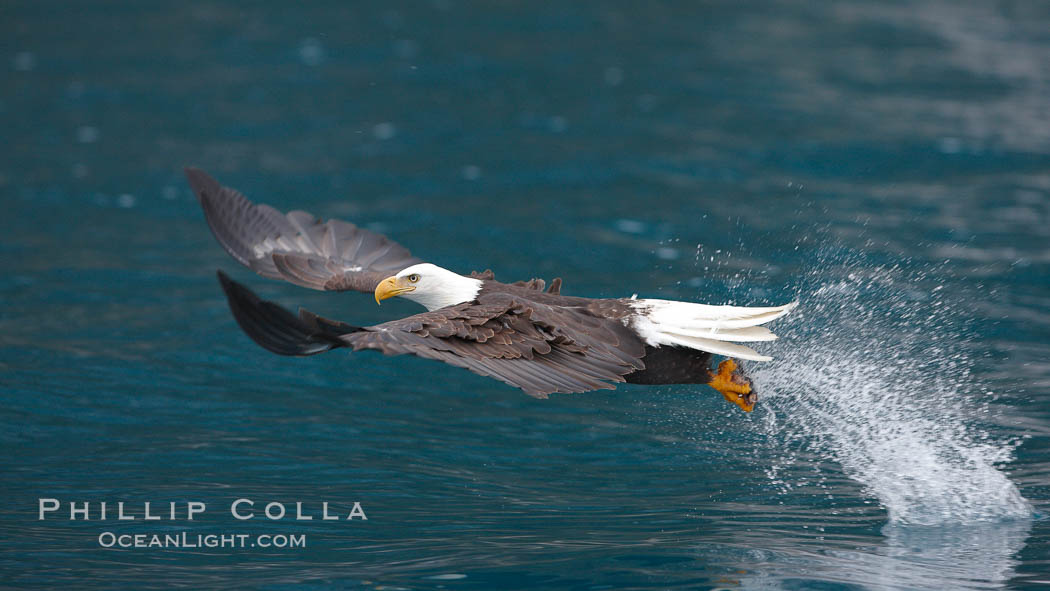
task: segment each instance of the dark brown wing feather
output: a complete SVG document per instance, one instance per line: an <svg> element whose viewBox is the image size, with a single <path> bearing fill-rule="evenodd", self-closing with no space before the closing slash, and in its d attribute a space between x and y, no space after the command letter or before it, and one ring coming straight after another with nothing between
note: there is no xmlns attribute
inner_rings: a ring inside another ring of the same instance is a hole
<svg viewBox="0 0 1050 591"><path fill-rule="evenodd" d="M338 347L377 350L390 355L409 354L448 363L523 389L528 394L543 398L554 392L576 392L614 388L613 383L625 382L624 376L643 369L644 343L616 317L620 313L614 300L571 300L582 305L559 307L536 302L523 295L500 292L481 294L477 303L462 304L424 313L370 327L363 328L321 318L302 309L297 317L275 303L263 300L220 272L220 280L238 324L255 342L274 353L299 356L316 354Z"/></svg>
<svg viewBox="0 0 1050 591"><path fill-rule="evenodd" d="M261 299L243 285L232 280L220 270L217 274L235 319L244 332L259 345L274 353L291 356L309 356L347 345L341 338L345 334L362 329L344 323L327 320L303 310L298 317L279 305Z"/></svg>
<svg viewBox="0 0 1050 591"><path fill-rule="evenodd" d="M624 382L624 375L645 368L641 360L645 353L643 342L618 319L606 317L599 300L587 300L594 305L565 307L542 304L521 296L504 293L480 294L477 302L457 305L366 328L342 337L354 350L375 349L387 354L411 354L452 364L515 386L534 396L543 397L556 392L566 393L615 388L611 383Z"/></svg>
<svg viewBox="0 0 1050 591"><path fill-rule="evenodd" d="M255 204L233 189L221 186L217 181L199 169L187 168L185 173L201 205L212 232L228 253L240 262L265 277L285 280L311 289L338 291L351 290L372 292L380 280L422 260L411 255L407 249L382 235L340 220L324 221L304 211L293 211L286 214L264 204Z"/></svg>
<svg viewBox="0 0 1050 591"><path fill-rule="evenodd" d="M520 287L525 289L543 292L546 286L546 282L540 278L534 278L528 281L518 281L508 285L512 287ZM545 293L553 295L560 295L560 291L562 282L561 278L554 278ZM490 276L485 278L490 280L495 278ZM502 286L506 285L500 284Z"/></svg>

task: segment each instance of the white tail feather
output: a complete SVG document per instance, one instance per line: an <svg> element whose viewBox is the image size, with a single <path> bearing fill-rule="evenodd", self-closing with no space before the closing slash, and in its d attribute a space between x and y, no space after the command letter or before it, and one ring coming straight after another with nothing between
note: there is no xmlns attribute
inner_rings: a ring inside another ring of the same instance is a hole
<svg viewBox="0 0 1050 591"><path fill-rule="evenodd" d="M729 329L693 329L689 327L680 327L674 331L679 335L723 341L740 342L750 342L769 341L776 340L778 337L768 329L760 326L754 326L750 327Z"/></svg>
<svg viewBox="0 0 1050 591"><path fill-rule="evenodd" d="M662 344L683 346L729 357L758 361L770 361L773 357L762 355L749 347L723 341L679 335L674 333L666 332L661 334Z"/></svg>
<svg viewBox="0 0 1050 591"><path fill-rule="evenodd" d="M774 307L757 307L719 306L662 300L643 299L632 301L631 305L639 312L631 324L649 344L654 346L667 345L682 346L736 358L767 362L771 357L762 355L748 347L730 343L739 342L769 341L777 338L772 332L758 325L777 319L791 311L798 303Z"/></svg>

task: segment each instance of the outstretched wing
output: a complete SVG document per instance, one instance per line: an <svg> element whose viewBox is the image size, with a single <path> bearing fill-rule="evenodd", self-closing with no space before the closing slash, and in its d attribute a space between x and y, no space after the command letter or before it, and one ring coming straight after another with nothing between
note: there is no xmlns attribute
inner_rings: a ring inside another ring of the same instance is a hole
<svg viewBox="0 0 1050 591"><path fill-rule="evenodd" d="M285 214L267 205L253 203L236 190L222 186L214 179L199 169L187 168L185 174L202 207L212 232L229 254L243 264L265 277L285 280L301 286L319 290L342 291L349 290L372 292L382 279L421 261L402 246L375 232L335 219L326 222L304 211L293 211Z"/></svg>
<svg viewBox="0 0 1050 591"><path fill-rule="evenodd" d="M370 327L361 328L323 319L305 311L296 316L273 303L261 300L244 287L219 273L232 311L243 330L260 345L276 353L288 355L310 355L343 346L357 350L374 349L390 355L410 354L451 364L484 376L496 378L541 399L554 392L565 393L614 388L613 383L624 382L627 374L643 369L644 344L619 321L601 317L586 307L567 308L546 306L515 295L495 294L473 303L462 304L420 314Z"/></svg>
<svg viewBox="0 0 1050 591"><path fill-rule="evenodd" d="M346 335L344 339L354 350L375 349L387 354L411 354L448 363L520 388L531 395L543 398L554 392L568 393L615 388L611 383L624 382L623 376L643 368L644 344L620 322L596 316L586 307L565 308L542 305L524 298L506 294L497 294L473 303L462 304L385 323Z"/></svg>

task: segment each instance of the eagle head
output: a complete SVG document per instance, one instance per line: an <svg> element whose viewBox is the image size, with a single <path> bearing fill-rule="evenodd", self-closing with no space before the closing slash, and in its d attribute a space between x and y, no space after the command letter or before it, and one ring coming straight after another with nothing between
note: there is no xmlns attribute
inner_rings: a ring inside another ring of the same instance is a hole
<svg viewBox="0 0 1050 591"><path fill-rule="evenodd" d="M421 263L405 268L396 274L380 281L375 290L375 298L378 305L382 300L397 296L403 296L424 306L429 310L433 310L474 300L481 288L482 281L461 275L429 263Z"/></svg>

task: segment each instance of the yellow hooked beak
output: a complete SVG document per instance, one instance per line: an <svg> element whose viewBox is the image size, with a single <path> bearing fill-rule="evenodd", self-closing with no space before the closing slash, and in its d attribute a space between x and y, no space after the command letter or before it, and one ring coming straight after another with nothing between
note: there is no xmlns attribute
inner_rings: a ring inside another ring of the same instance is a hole
<svg viewBox="0 0 1050 591"><path fill-rule="evenodd" d="M416 289L415 285L411 285L403 278L399 278L395 276L391 276L381 281L377 286L374 293L378 305L382 300L397 296L403 293L412 291Z"/></svg>

